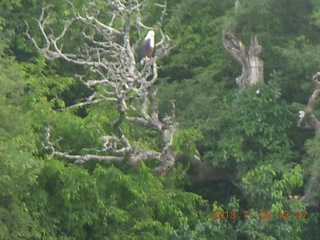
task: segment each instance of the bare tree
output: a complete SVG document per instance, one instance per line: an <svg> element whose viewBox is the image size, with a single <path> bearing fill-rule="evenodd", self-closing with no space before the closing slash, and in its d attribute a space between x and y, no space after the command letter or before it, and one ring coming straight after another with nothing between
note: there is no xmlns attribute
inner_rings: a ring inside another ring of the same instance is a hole
<svg viewBox="0 0 320 240"><path fill-rule="evenodd" d="M160 163L156 170L164 175L175 163L175 157L172 147L174 134L178 127L175 121L175 105L172 101L172 115L160 118L156 97L157 90L153 87L158 77L157 61L168 53L172 47L170 38L164 34L161 28L162 21L166 13L166 4L155 4L161 13L158 21L153 28L145 24L142 13L148 4L148 0L126 0L103 1L95 0L83 9L83 14L78 13L73 4L69 2L73 12L72 18L66 20L60 32L52 30L50 24L50 16L51 6L44 6L36 23L43 39L36 39L31 35L28 23L26 34L36 47L44 56L48 60L61 59L71 64L85 67L90 70L90 77L77 75L78 79L94 93L84 101L61 110L66 110L107 101L115 103L115 109L118 113L118 117L112 124L113 131L105 136L101 136L103 143L100 149L87 149L87 154L80 155L59 151L51 139L50 134L51 126L47 127L46 131L45 148L51 151L51 155L70 159L77 163L82 163L92 160L125 162L132 165L144 160L153 159ZM161 137L162 145L162 151L146 149L136 142L132 142L130 137L125 135L122 125L127 121L146 128L155 130ZM135 60L135 52L146 31L151 29L156 30L158 41L155 46L156 50L155 56L143 65L138 65ZM63 42L68 41L67 37L72 28L80 25L84 29L81 33L85 44L79 49L72 49L64 50ZM98 3L105 6L103 15L105 20L98 19L101 14L95 6ZM133 97L139 104L128 104ZM133 42L131 39L132 35L139 37ZM109 15L108 21L104 17Z"/></svg>

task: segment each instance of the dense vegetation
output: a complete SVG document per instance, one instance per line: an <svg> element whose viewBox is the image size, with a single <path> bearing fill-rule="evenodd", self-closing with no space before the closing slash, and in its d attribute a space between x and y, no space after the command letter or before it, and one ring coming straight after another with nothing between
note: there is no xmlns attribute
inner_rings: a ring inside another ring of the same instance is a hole
<svg viewBox="0 0 320 240"><path fill-rule="evenodd" d="M304 108L314 89L311 78L320 68L320 41L318 36L320 29L320 0L241 0L241 5L235 9L233 0L167 0L167 13L162 24L163 31L173 40L174 47L166 57L158 61L159 77L154 87L158 89L157 100L162 117L172 112L171 100L175 99L175 113L179 128L173 138L173 147L178 160L173 168L165 176L155 172L156 162L151 159L133 166L123 163L93 160L79 165L63 157L51 156L52 152L45 146L46 127L51 126L51 137L60 152L72 151L83 155L83 149L101 146L98 132L108 132L117 112L109 102L62 111L58 110L86 98L90 93L74 75L92 75L88 69L73 65L61 60L47 61L26 35L27 22L35 39L41 39L41 34L35 27L43 5L43 0L14 0L1 2L0 27L0 117L0 239L155 239L317 239L320 234L319 213L320 190L317 186L320 180L319 133L297 127L298 111ZM221 39L223 29L233 29L240 40L249 45L251 37L256 35L263 48L261 57L264 62L264 82L240 91L234 79L241 74L241 68L223 47ZM148 147L155 149L162 145L153 132L125 123L123 128ZM50 24L58 30L70 15L70 4L59 0L52 3ZM82 44L80 26L63 39L66 49L78 48ZM217 177L207 176L200 179L195 177L194 155L210 168ZM97 2L94 6L106 12L104 1L73 0L74 6L80 12L91 2ZM143 13L150 26L154 24L152 17L160 14L152 9L155 1L146 1L148 5ZM311 190L315 205L304 204L298 199L307 189ZM215 211L224 211L224 217L220 220ZM133 32L132 40L141 41Z"/></svg>

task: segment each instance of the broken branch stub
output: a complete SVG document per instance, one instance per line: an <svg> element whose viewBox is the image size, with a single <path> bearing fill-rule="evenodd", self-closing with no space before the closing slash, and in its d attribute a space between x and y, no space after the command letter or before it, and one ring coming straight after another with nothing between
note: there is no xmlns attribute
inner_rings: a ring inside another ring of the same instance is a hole
<svg viewBox="0 0 320 240"><path fill-rule="evenodd" d="M256 36L251 39L251 43L248 49L241 41L239 41L235 36L235 35L230 32L223 32L222 42L225 48L229 53L242 67L242 74L236 78L236 82L241 89L244 89L251 85L264 81L263 73L264 69L264 63L259 57L261 53L263 48L258 42Z"/></svg>

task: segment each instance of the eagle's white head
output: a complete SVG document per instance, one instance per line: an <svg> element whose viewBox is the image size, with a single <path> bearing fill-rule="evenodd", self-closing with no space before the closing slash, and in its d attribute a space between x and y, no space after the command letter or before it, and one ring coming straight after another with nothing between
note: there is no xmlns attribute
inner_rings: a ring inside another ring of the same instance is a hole
<svg viewBox="0 0 320 240"><path fill-rule="evenodd" d="M152 30L151 30L147 33L147 37L146 35L145 39L150 39L150 47L154 48L154 42L155 32Z"/></svg>
<svg viewBox="0 0 320 240"><path fill-rule="evenodd" d="M147 33L147 37L154 37L155 36L155 32L152 30L151 30Z"/></svg>

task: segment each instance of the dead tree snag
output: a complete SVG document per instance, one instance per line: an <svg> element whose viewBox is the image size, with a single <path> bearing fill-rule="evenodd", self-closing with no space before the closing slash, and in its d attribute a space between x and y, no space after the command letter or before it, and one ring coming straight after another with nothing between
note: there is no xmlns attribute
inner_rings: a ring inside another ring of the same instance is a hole
<svg viewBox="0 0 320 240"><path fill-rule="evenodd" d="M248 49L241 41L239 41L235 36L235 35L230 32L223 32L223 36L222 41L225 48L229 53L242 67L242 74L236 78L236 82L241 89L244 89L251 85L264 81L263 75L264 67L264 63L259 57L261 53L263 48L258 42L256 36L251 39L251 43Z"/></svg>

